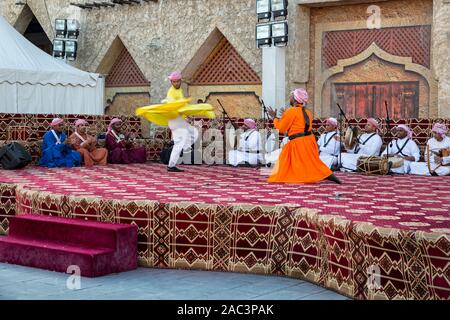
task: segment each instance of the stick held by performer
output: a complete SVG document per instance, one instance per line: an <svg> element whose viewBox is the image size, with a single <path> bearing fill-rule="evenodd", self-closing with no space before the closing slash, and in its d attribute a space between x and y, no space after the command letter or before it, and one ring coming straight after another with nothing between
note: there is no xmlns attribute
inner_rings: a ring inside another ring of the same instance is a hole
<svg viewBox="0 0 450 320"><path fill-rule="evenodd" d="M290 100L291 107L284 112L281 119L274 118L274 126L281 132L288 132L290 142L284 146L278 160L272 173L268 180L271 183L283 182L288 183L314 183L326 179L340 184L341 182L332 172L320 159L317 143L312 132L312 113L305 106L308 100L308 95L305 89L299 88L292 92ZM276 117L276 112L269 108L269 113L272 117Z"/></svg>

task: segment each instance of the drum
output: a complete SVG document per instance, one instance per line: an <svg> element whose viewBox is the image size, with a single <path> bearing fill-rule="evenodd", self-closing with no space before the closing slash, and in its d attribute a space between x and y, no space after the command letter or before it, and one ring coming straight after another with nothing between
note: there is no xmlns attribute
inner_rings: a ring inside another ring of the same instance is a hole
<svg viewBox="0 0 450 320"><path fill-rule="evenodd" d="M358 132L358 128L356 127L349 126L346 131L344 139L344 145L347 150L350 150L354 148L356 144L357 140Z"/></svg>
<svg viewBox="0 0 450 320"><path fill-rule="evenodd" d="M386 157L368 156L362 156L358 158L357 165L357 171L361 172L367 175L387 175L389 169L388 160Z"/></svg>
<svg viewBox="0 0 450 320"><path fill-rule="evenodd" d="M430 149L429 145L427 144L425 153L426 157L425 156L428 169L431 175L436 175L435 171L442 166L450 166L450 162L449 164L444 164L442 163L435 167L433 171L431 168L431 158L434 154L435 155L442 158L450 156L450 149L446 148L441 149L436 152L431 150Z"/></svg>
<svg viewBox="0 0 450 320"><path fill-rule="evenodd" d="M440 157L444 157L442 158L450 156L450 149L446 148L444 148L439 150L438 155ZM445 165L444 164L441 166L450 166L450 163Z"/></svg>
<svg viewBox="0 0 450 320"><path fill-rule="evenodd" d="M391 162L391 168L399 168L403 166L404 164L404 160L403 158L394 156L395 157L390 157L388 158L388 162Z"/></svg>

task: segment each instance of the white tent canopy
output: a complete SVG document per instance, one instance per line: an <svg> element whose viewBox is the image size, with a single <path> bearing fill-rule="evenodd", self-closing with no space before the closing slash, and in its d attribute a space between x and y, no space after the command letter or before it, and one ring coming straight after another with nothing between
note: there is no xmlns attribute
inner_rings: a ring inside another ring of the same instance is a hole
<svg viewBox="0 0 450 320"><path fill-rule="evenodd" d="M68 65L64 61L58 60L36 47L11 26L4 18L0 16L0 113L20 113L69 114L103 114L104 78L97 74L85 72Z"/></svg>

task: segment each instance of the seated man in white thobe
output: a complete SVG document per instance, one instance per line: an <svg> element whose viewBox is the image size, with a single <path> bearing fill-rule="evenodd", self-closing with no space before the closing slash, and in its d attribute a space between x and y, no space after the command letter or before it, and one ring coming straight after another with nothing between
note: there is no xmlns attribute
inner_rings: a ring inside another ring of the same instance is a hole
<svg viewBox="0 0 450 320"><path fill-rule="evenodd" d="M425 162L417 162L411 163L410 168L410 173L416 175L428 175L441 176L450 175L450 156L443 157L439 154L443 150L450 150L450 138L446 135L448 130L445 124L437 123L432 128L433 137L427 141L427 148L429 148L430 159L429 163L430 165L429 167L427 162L428 156L427 150L425 150Z"/></svg>
<svg viewBox="0 0 450 320"><path fill-rule="evenodd" d="M341 155L342 160L342 171L356 171L357 167L357 162L360 156L379 156L381 149L382 145L382 141L381 137L377 133L378 128L379 130L379 125L376 119L372 118L368 118L367 123L365 127L365 132L357 137L357 142L355 146L351 149Z"/></svg>
<svg viewBox="0 0 450 320"><path fill-rule="evenodd" d="M406 174L410 172L410 163L419 161L420 157L420 150L416 143L412 138L412 130L406 125L401 124L396 127L397 132L396 133L397 139L395 139L389 143L389 147L383 151L382 156L386 156L388 151L389 153L388 157L397 157L403 159L403 165L399 167L390 169L391 173Z"/></svg>
<svg viewBox="0 0 450 320"><path fill-rule="evenodd" d="M256 122L252 119L245 119L244 124L247 129L240 137L238 148L237 150L231 150L228 155L228 163L233 166L237 166L240 164L248 164L253 166L257 165L263 161L263 156L261 152L261 137L260 133L256 129Z"/></svg>
<svg viewBox="0 0 450 320"><path fill-rule="evenodd" d="M276 163L281 152L283 147L289 142L289 137L285 136L280 144L279 148L275 149L277 145L277 143L278 135L272 133L269 137L266 143L266 152L264 156L264 158L266 166L270 166L275 164Z"/></svg>
<svg viewBox="0 0 450 320"><path fill-rule="evenodd" d="M341 147L341 144L339 140L339 135L337 131L337 127L338 121L334 118L329 118L326 122L325 132L319 138L317 143L319 147L320 157L321 161L323 162L330 168L338 164L339 151Z"/></svg>

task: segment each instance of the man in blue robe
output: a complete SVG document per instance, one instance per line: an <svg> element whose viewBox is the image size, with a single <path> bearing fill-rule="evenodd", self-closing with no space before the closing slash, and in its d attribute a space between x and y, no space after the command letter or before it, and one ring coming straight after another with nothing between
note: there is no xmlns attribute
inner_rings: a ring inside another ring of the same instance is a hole
<svg viewBox="0 0 450 320"><path fill-rule="evenodd" d="M65 120L58 118L52 120L51 127L52 129L45 134L43 138L42 152L42 156L39 162L40 166L52 168L57 167L70 167L79 166L81 163L81 157L80 153L74 150L71 145L71 141L67 139L62 127Z"/></svg>

